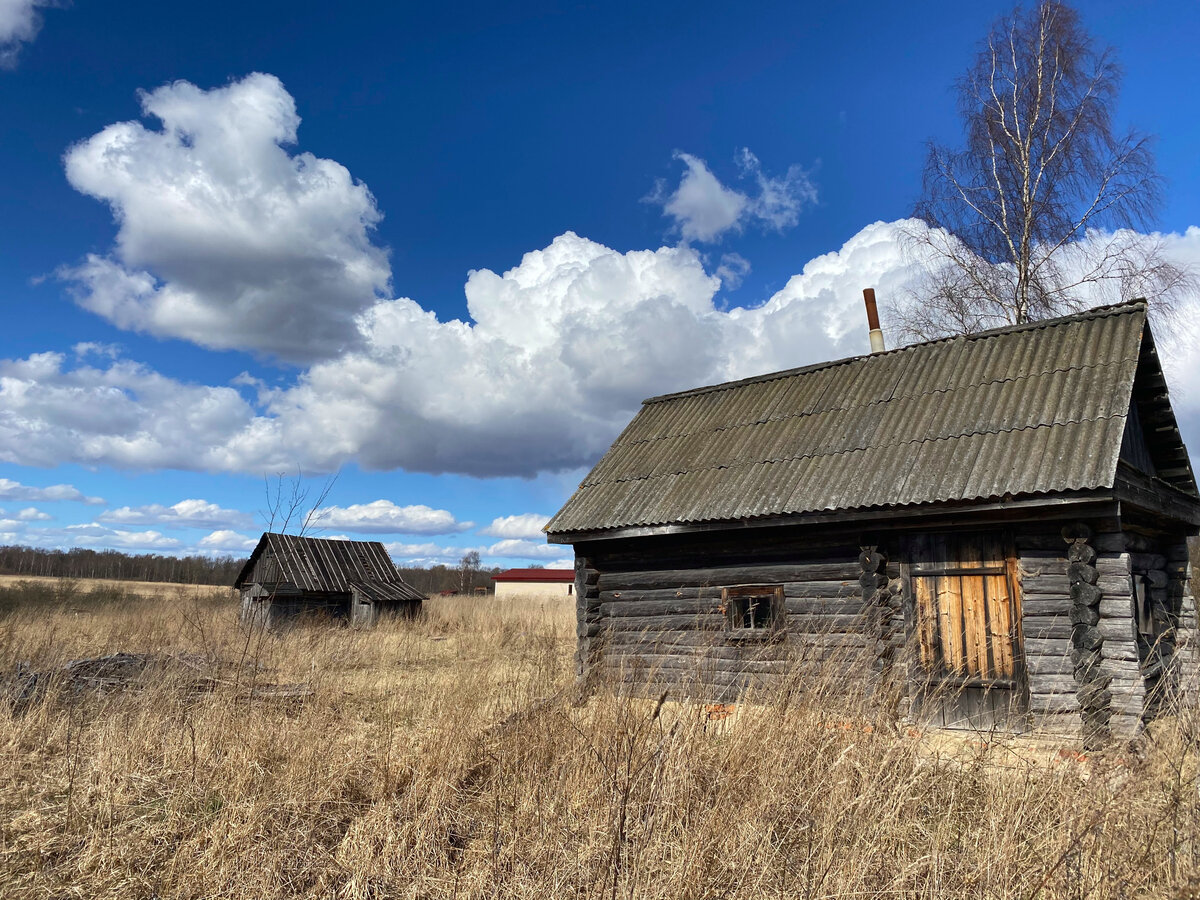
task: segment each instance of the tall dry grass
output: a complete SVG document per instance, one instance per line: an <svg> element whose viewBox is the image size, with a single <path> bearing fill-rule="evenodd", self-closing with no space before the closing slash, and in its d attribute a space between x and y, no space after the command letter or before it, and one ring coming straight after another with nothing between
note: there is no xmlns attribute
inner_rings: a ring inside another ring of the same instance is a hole
<svg viewBox="0 0 1200 900"><path fill-rule="evenodd" d="M1141 745L1080 760L1039 745L919 737L868 722L868 702L832 688L772 691L721 720L699 703L631 699L605 690L581 704L572 689L573 616L553 602L439 597L420 619L391 621L370 632L311 625L277 636L241 629L228 595L188 596L168 592L153 600L131 595L19 606L0 617L0 667L50 670L74 658L124 651L204 657L217 675L212 691L196 693L193 669L166 666L132 690L78 695L58 685L18 712L0 704L0 897L313 897L750 898L771 897L1074 898L1195 896L1200 887L1196 741L1184 727L1163 727ZM314 694L294 701L254 699L250 683L305 682Z"/></svg>

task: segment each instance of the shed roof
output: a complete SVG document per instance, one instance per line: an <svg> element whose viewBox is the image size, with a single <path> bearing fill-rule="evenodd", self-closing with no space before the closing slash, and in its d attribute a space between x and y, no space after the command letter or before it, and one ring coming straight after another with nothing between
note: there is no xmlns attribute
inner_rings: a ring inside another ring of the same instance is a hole
<svg viewBox="0 0 1200 900"><path fill-rule="evenodd" d="M1168 402L1146 320L1146 303L1133 302L1061 318L952 338L650 398L546 528L552 538L637 526L736 521L809 513L1005 497L1113 487L1139 360L1145 378L1156 378L1154 417L1165 426L1171 467L1158 474L1171 485L1195 496L1196 484Z"/></svg>
<svg viewBox="0 0 1200 900"><path fill-rule="evenodd" d="M402 580L392 582L360 580L350 581L350 587L356 591L362 599L372 603L378 603L412 601L423 601L425 596Z"/></svg>
<svg viewBox="0 0 1200 900"><path fill-rule="evenodd" d="M352 586L389 585L400 591L407 594L402 597L386 597L386 599L423 599L422 595L404 582L381 542L324 539L268 532L263 535L235 582L234 588L240 588L252 575L255 565L266 549L270 549L281 570L281 579L304 591L348 593Z"/></svg>

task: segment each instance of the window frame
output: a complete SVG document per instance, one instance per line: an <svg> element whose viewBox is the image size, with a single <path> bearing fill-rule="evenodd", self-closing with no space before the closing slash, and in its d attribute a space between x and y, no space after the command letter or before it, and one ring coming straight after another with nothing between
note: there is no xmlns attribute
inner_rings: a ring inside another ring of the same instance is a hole
<svg viewBox="0 0 1200 900"><path fill-rule="evenodd" d="M909 635L915 641L917 669L928 683L960 688L1017 688L1024 678L1024 642L1022 624L1022 604L1015 546L1010 533L990 531L969 531L963 533L937 532L924 533L911 538L906 549L907 560L901 566L910 618ZM967 579L978 583L972 589L975 599L983 598L985 616L982 633L987 643L988 672L984 673L964 671L970 665L966 658L970 653L966 607L962 605L953 619L948 617L940 599L943 580L957 579L959 604L967 597ZM1000 634L992 631L992 589L985 581L1002 578L1005 590L1008 622L1002 646L1010 657L1008 674L996 662L994 639ZM978 550L986 547L990 541L998 552L987 558L967 552L968 548ZM961 658L957 660L946 655L948 623L954 630L948 634ZM923 614L922 592L927 598Z"/></svg>
<svg viewBox="0 0 1200 900"><path fill-rule="evenodd" d="M724 618L724 630L726 638L731 642L766 642L782 640L786 634L786 605L783 584L746 584L722 587L721 608ZM764 599L767 605L766 622L763 626L743 625L747 612L744 605L750 599Z"/></svg>

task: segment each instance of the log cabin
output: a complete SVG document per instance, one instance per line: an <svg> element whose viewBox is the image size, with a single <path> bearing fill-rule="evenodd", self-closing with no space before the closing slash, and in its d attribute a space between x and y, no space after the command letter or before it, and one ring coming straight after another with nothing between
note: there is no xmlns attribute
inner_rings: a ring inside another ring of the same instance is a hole
<svg viewBox="0 0 1200 900"><path fill-rule="evenodd" d="M355 626L373 626L382 614L412 615L420 609L424 596L404 582L381 542L323 539L267 532L263 534L233 585L241 594L241 618L244 623L277 629L302 617L346 621Z"/></svg>
<svg viewBox="0 0 1200 900"><path fill-rule="evenodd" d="M1200 527L1200 494L1171 405L1142 300L1054 319L902 347L861 356L650 398L546 528L549 541L574 545L579 675L652 692L662 687L724 703L772 688L805 661L839 658L875 687L889 686L896 718L933 726L1019 732L1035 728L1081 736L1087 744L1133 735L1169 701L1192 699L1196 691L1196 606L1189 588L1187 539Z"/></svg>

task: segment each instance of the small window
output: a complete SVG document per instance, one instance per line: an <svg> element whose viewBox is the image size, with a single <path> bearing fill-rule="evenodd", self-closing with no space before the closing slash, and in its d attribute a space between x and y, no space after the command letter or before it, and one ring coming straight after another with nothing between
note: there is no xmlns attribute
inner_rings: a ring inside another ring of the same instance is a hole
<svg viewBox="0 0 1200 900"><path fill-rule="evenodd" d="M722 601L728 629L732 634L746 636L771 634L781 630L785 611L783 585L753 585L723 588Z"/></svg>
<svg viewBox="0 0 1200 900"><path fill-rule="evenodd" d="M568 596L574 595L573 594L573 584L569 583L568 584Z"/></svg>

